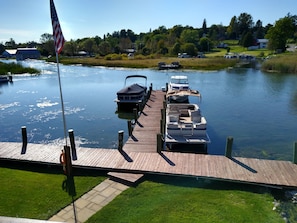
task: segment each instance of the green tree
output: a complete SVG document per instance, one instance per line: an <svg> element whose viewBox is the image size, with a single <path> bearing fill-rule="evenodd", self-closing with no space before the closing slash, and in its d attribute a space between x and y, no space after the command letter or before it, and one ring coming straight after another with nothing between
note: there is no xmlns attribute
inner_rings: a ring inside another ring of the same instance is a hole
<svg viewBox="0 0 297 223"><path fill-rule="evenodd" d="M190 43L185 43L181 48L183 53L186 53L191 56L196 56L197 54L197 49L195 45L196 44Z"/></svg>
<svg viewBox="0 0 297 223"><path fill-rule="evenodd" d="M230 39L237 39L238 35L238 24L237 17L235 16L233 16L230 22L228 27L227 28L227 37Z"/></svg>
<svg viewBox="0 0 297 223"><path fill-rule="evenodd" d="M265 32L264 34L264 29L262 25L262 21L260 20L258 20L253 28L255 36L257 39L261 39L264 38Z"/></svg>
<svg viewBox="0 0 297 223"><path fill-rule="evenodd" d="M100 43L98 49L99 47L99 51L100 55L103 55L104 56L111 53L112 51L111 52L111 47L109 43L110 42L104 41Z"/></svg>
<svg viewBox="0 0 297 223"><path fill-rule="evenodd" d="M206 19L205 20L204 18L202 27L203 33L203 34L207 34L208 32L207 28Z"/></svg>
<svg viewBox="0 0 297 223"><path fill-rule="evenodd" d="M198 44L199 38L199 34L198 30L190 29L185 29L181 34L181 41L184 43L192 43L196 45Z"/></svg>
<svg viewBox="0 0 297 223"><path fill-rule="evenodd" d="M40 44L39 48L41 55L46 56L53 55L51 56L55 55L55 49L53 35L48 33L45 33L41 35L40 40Z"/></svg>
<svg viewBox="0 0 297 223"><path fill-rule="evenodd" d="M16 44L14 39L12 38L10 38L10 40L5 42L5 45L6 47L11 49L16 48Z"/></svg>
<svg viewBox="0 0 297 223"><path fill-rule="evenodd" d="M64 45L63 51L64 53L65 54L69 56L74 56L77 52L77 43L75 41L71 39L71 40L66 42Z"/></svg>
<svg viewBox="0 0 297 223"><path fill-rule="evenodd" d="M210 51L210 50L212 47L213 46L212 43L209 38L205 37L202 37L199 41L199 50L203 52Z"/></svg>
<svg viewBox="0 0 297 223"><path fill-rule="evenodd" d="M268 47L271 50L278 50L285 51L286 49L286 45L288 38L292 37L294 35L295 29L295 21L293 17L289 15L285 17L278 20L273 27L270 27L266 36L269 40Z"/></svg>
<svg viewBox="0 0 297 223"><path fill-rule="evenodd" d="M243 35L251 30L253 26L253 20L251 15L247 13L241 13L237 20L238 20L238 25L239 35Z"/></svg>
<svg viewBox="0 0 297 223"><path fill-rule="evenodd" d="M174 56L178 55L179 52L180 54L181 50L181 44L178 42L176 42L173 46L171 50L171 55L176 55Z"/></svg>
<svg viewBox="0 0 297 223"><path fill-rule="evenodd" d="M251 32L247 32L244 36L242 40L242 46L245 47L249 47L254 45L254 40L253 36Z"/></svg>

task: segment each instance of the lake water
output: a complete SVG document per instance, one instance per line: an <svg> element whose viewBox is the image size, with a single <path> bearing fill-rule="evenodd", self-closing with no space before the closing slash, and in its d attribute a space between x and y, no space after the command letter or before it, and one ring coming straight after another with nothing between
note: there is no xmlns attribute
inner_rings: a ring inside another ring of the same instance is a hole
<svg viewBox="0 0 297 223"><path fill-rule="evenodd" d="M238 156L273 159L292 160L293 144L297 139L297 75L279 74L266 74L258 70L250 69L237 69L212 72L190 71L161 71L150 69L128 69L99 67L65 66L60 64L60 69L65 109L67 129L73 129L77 146L97 148L117 148L118 130L125 130L125 141L127 137L127 120L119 118L116 112L116 92L124 86L125 76L133 74L139 74L148 76L148 84L153 83L153 89L160 90L168 81L171 75L188 75L191 88L199 90L202 95L202 102L191 98L191 102L197 102L208 122L208 133L211 139L211 144L207 147L210 154L224 154L226 138L231 135L234 139L233 148L233 155ZM28 139L29 143L37 143L64 144L64 134L56 64L41 61L31 60L20 62L25 66L29 66L42 70L42 74L38 76L24 75L15 75L12 84L0 85L0 141L21 142L21 126L27 126Z"/></svg>

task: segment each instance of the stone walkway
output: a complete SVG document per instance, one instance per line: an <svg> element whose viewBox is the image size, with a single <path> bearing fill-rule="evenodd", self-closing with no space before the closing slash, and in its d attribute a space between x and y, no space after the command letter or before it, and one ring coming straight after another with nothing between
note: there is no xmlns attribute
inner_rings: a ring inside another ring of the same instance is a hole
<svg viewBox="0 0 297 223"><path fill-rule="evenodd" d="M74 207L73 204L68 206L63 209L58 213L49 219L49 221L63 222L74 223L82 223L84 222L93 215L115 198L118 195L125 190L129 188L129 187L123 184L114 181L107 179L101 183L85 194L74 202ZM74 217L74 213L76 213L76 218ZM75 212L73 211L75 206Z"/></svg>

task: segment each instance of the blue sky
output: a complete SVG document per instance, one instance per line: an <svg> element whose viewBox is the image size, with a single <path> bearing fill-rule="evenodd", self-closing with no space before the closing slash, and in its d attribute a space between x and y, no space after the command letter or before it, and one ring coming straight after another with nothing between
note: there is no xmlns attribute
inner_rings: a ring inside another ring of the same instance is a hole
<svg viewBox="0 0 297 223"><path fill-rule="evenodd" d="M268 23L273 24L277 20L289 14L296 15L297 0L251 0L247 1L239 0L184 0L180 1L170 0L70 0L54 0L63 33L66 40L98 36L103 37L104 34L111 33L125 29L131 29L134 33L147 32L151 29L156 29L160 26L164 26L169 29L175 25L190 26L197 28L201 28L205 18L208 27L214 24L220 24L227 26L233 16L238 16L244 12L250 14L255 22L260 19L265 27ZM52 33L49 4L49 0L0 0L1 9L0 18L0 42L4 43L12 38L18 43L24 43L30 41L35 41L39 42L41 35L45 33Z"/></svg>

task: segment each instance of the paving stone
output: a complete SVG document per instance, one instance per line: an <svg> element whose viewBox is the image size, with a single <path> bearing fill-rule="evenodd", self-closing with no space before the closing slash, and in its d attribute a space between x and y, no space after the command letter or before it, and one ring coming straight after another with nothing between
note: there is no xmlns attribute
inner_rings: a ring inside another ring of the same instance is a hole
<svg viewBox="0 0 297 223"><path fill-rule="evenodd" d="M86 207L89 203L89 201L82 198L80 198L76 201L75 202L75 206L76 208L80 208L81 209Z"/></svg>
<svg viewBox="0 0 297 223"><path fill-rule="evenodd" d="M98 194L94 196L91 201L92 202L96 204L100 204L107 198L102 196L103 195Z"/></svg>
<svg viewBox="0 0 297 223"><path fill-rule="evenodd" d="M96 213L96 212L90 209L86 208L83 209L77 213L77 220L81 222L85 222L86 220Z"/></svg>
<svg viewBox="0 0 297 223"><path fill-rule="evenodd" d="M94 203L90 203L88 206L88 208L96 212L102 209L103 207L103 205L99 205Z"/></svg>
<svg viewBox="0 0 297 223"><path fill-rule="evenodd" d="M99 194L103 195L102 196L106 197L110 196L116 191L118 190L112 187L109 187L107 188Z"/></svg>

